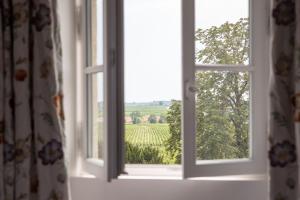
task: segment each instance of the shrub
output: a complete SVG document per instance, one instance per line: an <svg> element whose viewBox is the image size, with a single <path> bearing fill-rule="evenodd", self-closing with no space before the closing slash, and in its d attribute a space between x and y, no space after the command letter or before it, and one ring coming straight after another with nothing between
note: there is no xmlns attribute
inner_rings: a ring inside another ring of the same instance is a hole
<svg viewBox="0 0 300 200"><path fill-rule="evenodd" d="M158 147L154 147L149 145L136 145L126 142L125 144L126 152L125 159L126 163L133 164L162 164L164 159L159 150Z"/></svg>

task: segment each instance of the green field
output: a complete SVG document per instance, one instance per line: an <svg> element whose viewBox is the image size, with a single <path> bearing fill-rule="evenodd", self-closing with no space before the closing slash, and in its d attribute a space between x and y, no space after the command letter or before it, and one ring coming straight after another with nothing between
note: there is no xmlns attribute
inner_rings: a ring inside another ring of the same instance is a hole
<svg viewBox="0 0 300 200"><path fill-rule="evenodd" d="M130 104L126 104L125 115L125 116L129 116L131 112L138 111L143 115L149 115L151 114L159 116L160 115L165 115L167 114L167 110L168 106L164 105L158 105L140 104L136 104L132 103Z"/></svg>
<svg viewBox="0 0 300 200"><path fill-rule="evenodd" d="M164 162L165 152L164 143L170 136L168 124L158 124L143 123L139 124L125 124L125 132L126 150L125 159L127 164L169 164Z"/></svg>
<svg viewBox="0 0 300 200"><path fill-rule="evenodd" d="M162 146L164 141L168 138L170 134L169 131L168 124L126 124L125 129L125 141L135 145L147 145L158 146Z"/></svg>

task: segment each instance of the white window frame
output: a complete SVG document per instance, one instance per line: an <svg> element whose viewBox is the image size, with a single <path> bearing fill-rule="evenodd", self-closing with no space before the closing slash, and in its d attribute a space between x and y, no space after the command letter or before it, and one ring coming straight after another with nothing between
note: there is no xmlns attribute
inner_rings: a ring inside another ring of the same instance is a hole
<svg viewBox="0 0 300 200"><path fill-rule="evenodd" d="M182 111L183 115L182 119L183 131L183 178L210 176L240 175L245 174L266 174L266 162L267 158L266 153L267 118L268 82L268 71L269 65L268 60L269 56L268 33L268 3L260 0L249 0L250 38L250 60L249 65L213 65L199 64L195 63L195 0L184 0L182 4L182 46L183 64L184 68L183 73L183 106ZM196 146L195 142L196 138L195 101L195 97L194 93L190 92L195 82L195 71L222 71L245 72L249 72L250 82L250 125L249 136L250 159L228 160L222 160L204 161L196 162ZM262 7L262 2L265 3Z"/></svg>
<svg viewBox="0 0 300 200"><path fill-rule="evenodd" d="M195 24L194 8L195 0L182 0L182 51L183 79L182 84L183 108L182 112L183 142L183 156L182 160L183 178L249 174L266 174L267 158L266 154L267 128L267 117L268 81L269 67L268 24L269 6L268 1L250 0L250 16L251 44L250 63L248 67L242 66L206 65L197 65L195 68L195 42L194 38ZM99 177L109 180L116 178L121 174L124 167L123 156L119 156L123 153L124 115L124 103L123 40L123 0L104 0L104 44L104 66L95 66L85 69L87 57L88 42L86 34L87 24L87 0L80 0L81 4L79 39L78 45L79 53L81 57L80 62L78 81L81 86L77 90L77 99L79 99L77 105L79 115L78 120L81 124L80 132L82 136L79 149L80 161L82 170ZM195 134L196 134L194 117L195 109L194 94L190 94L187 89L194 84L195 69L202 70L214 70L251 71L252 75L251 96L251 105L252 113L250 122L251 126L249 133L251 136L250 141L252 148L251 158L247 160L219 161L215 161L204 163L197 165L195 161ZM104 145L105 151L104 162L94 159L87 158L87 125L86 121L87 117L86 86L86 73L94 73L97 72L104 72L105 104L105 130Z"/></svg>
<svg viewBox="0 0 300 200"><path fill-rule="evenodd" d="M117 131L121 132L123 126L115 126L115 123L122 118L117 114L122 112L122 106L116 106L117 102L118 101L122 100L122 95L119 91L117 84L122 84L122 79L120 79L116 82L119 77L116 70L119 62L123 63L121 54L118 49L123 49L122 45L122 39L118 36L122 34L122 29L116 27L122 27L117 20L116 14L119 10L116 5L117 0L103 0L104 15L103 24L103 38L103 65L92 65L90 60L91 56L91 48L90 43L91 39L88 33L91 29L91 21L90 4L91 0L79 0L80 10L78 15L77 50L78 61L77 74L78 87L77 90L77 123L80 137L79 138L78 156L80 165L79 170L105 180L110 181L111 179L116 177L120 170L120 159L116 159L118 148L113 148L116 146L122 147L123 143L116 139ZM91 78L87 78L88 75L96 74L100 72L103 73L104 97L104 142L103 146L104 150L103 160L93 158L89 158L89 130L91 129L91 125L88 121L91 107L88 102L88 96L91 94L90 87ZM120 34L115 34L117 29Z"/></svg>
<svg viewBox="0 0 300 200"><path fill-rule="evenodd" d="M90 0L81 0L81 12L79 17L80 21L80 31L79 35L80 43L80 48L81 52L79 54L81 58L79 66L79 74L80 79L77 80L80 82L81 87L77 90L77 97L79 101L77 109L80 109L80 113L78 117L81 119L81 124L82 126L80 130L81 134L80 141L81 148L80 150L81 160L80 162L81 166L81 170L89 173L98 177L105 177L104 163L106 153L104 153L104 160L88 158L89 152L91 147L89 145L89 132L92 126L90 121L88 124L89 115L87 111L91 110L91 105L88 103L91 92L91 88L87 86L89 86L91 82L91 78L87 78L87 76L90 76L99 72L103 73L103 76L105 80L104 64L101 66L92 66L90 59L91 57L91 50L90 43L91 37L88 33L89 30L91 30L91 15L89 18L87 14L91 12L90 7ZM103 62L106 60L103 54ZM106 135L104 135L104 141L106 140ZM103 142L106 146L107 142ZM105 48L102 49L105 51ZM106 88L106 86L103 87ZM106 101L106 99L103 100Z"/></svg>

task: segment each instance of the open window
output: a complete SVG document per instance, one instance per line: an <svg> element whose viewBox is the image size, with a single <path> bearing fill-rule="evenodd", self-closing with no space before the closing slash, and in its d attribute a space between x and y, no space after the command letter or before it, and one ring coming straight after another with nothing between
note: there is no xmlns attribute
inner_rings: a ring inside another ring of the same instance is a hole
<svg viewBox="0 0 300 200"><path fill-rule="evenodd" d="M264 173L266 164L265 146L267 125L267 93L268 61L267 17L264 11L265 7L260 0L226 1L232 8L227 8L221 0L210 1L206 0L187 0L182 4L183 34L183 95L183 132L184 152L183 156L184 164L184 177L235 175L246 174L257 174ZM206 16L202 13L208 13L204 10L215 10ZM210 28L206 28L210 22ZM235 21L231 20L235 17Z"/></svg>
<svg viewBox="0 0 300 200"><path fill-rule="evenodd" d="M84 135L82 144L83 168L87 171L100 177L105 176L104 168L106 161L106 153L105 149L106 139L106 113L107 113L105 104L106 88L105 82L106 78L105 65L107 61L105 56L106 52L105 44L106 38L104 38L105 29L104 18L105 15L104 10L104 1L86 0L83 4L83 20L84 22L82 28L87 30L82 32L81 38L81 49L83 58L81 64L81 74L80 78L82 87L81 93L84 98L81 98L82 103L81 107L83 122L83 130Z"/></svg>
<svg viewBox="0 0 300 200"><path fill-rule="evenodd" d="M250 174L265 174L267 117L267 85L268 75L267 2L256 0L231 0L226 2L218 0L85 0L84 25L84 56L82 97L84 112L84 169L109 180L127 172L135 164L133 168L172 168L180 171L183 178ZM226 4L232 5L229 9Z"/></svg>
<svg viewBox="0 0 300 200"><path fill-rule="evenodd" d="M122 168L122 156L119 160L115 157L122 154L117 153L118 149L122 149L122 141L116 138L117 132L121 132L122 125L118 125L119 110L122 106L116 106L122 97L122 94L117 87L122 83L122 76L117 75L116 69L119 62L122 62L122 54L117 52L122 48L122 38L118 38L117 32L122 33L122 25L119 25L117 14L118 9L115 1L97 0L82 0L82 10L79 43L81 61L79 73L82 73L78 80L81 86L78 90L79 98L79 119L81 118L83 126L82 129L82 148L81 152L82 156L82 166L83 170L98 177L108 180Z"/></svg>

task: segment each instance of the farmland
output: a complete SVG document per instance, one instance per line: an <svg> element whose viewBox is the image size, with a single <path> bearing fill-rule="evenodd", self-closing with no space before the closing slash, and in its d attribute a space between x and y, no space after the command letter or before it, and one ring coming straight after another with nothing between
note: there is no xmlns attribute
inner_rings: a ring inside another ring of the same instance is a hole
<svg viewBox="0 0 300 200"><path fill-rule="evenodd" d="M125 124L125 138L126 150L125 155L126 163L137 164L169 164L164 162L165 156L165 142L170 136L168 124L157 124L144 123L140 124Z"/></svg>
<svg viewBox="0 0 300 200"><path fill-rule="evenodd" d="M158 103L152 102L150 103L126 103L125 106L125 116L129 116L131 112L137 111L141 112L142 115L148 115L152 114L157 115L165 114L167 113L167 109L170 104L170 102L166 102Z"/></svg>
<svg viewBox="0 0 300 200"><path fill-rule="evenodd" d="M171 101L158 101L160 102L138 103L125 103L125 128L126 158L126 163L141 164L163 164L165 159L165 142L169 139L170 135L169 126L167 123L165 117L166 117Z"/></svg>
<svg viewBox="0 0 300 200"><path fill-rule="evenodd" d="M147 145L158 146L162 146L164 141L169 137L170 133L169 134L168 124L127 124L125 127L125 134L126 132L125 138L126 142L128 142L135 145Z"/></svg>

